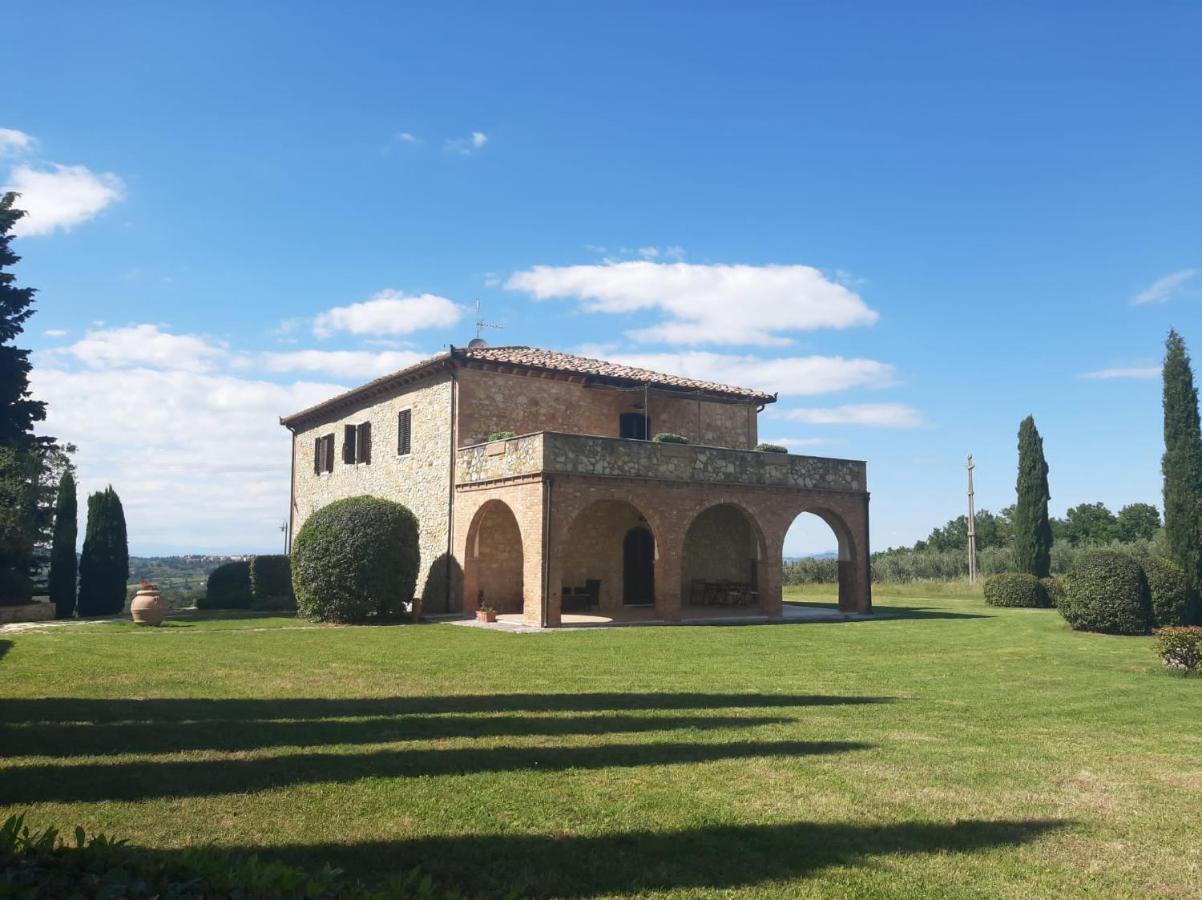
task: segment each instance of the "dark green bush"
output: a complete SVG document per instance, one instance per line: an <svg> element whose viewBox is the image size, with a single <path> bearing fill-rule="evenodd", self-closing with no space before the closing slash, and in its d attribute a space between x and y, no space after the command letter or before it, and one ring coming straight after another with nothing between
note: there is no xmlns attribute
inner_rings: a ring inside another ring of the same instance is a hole
<svg viewBox="0 0 1202 900"><path fill-rule="evenodd" d="M685 436L673 433L663 432L654 435L653 441L660 443L685 444L689 444L689 439Z"/></svg>
<svg viewBox="0 0 1202 900"><path fill-rule="evenodd" d="M316 621L355 622L399 617L414 597L419 562L418 525L415 517L404 505L368 496L340 500L314 512L306 521L292 545L293 586L300 613Z"/></svg>
<svg viewBox="0 0 1202 900"><path fill-rule="evenodd" d="M289 557L285 555L262 555L251 558L249 572L253 607L261 609L288 609L295 608L295 599L292 587L291 566Z"/></svg>
<svg viewBox="0 0 1202 900"><path fill-rule="evenodd" d="M1057 608L1065 595L1067 588L1066 582L1063 578L1055 576L1050 576L1040 579L1040 582L1050 605Z"/></svg>
<svg viewBox="0 0 1202 900"><path fill-rule="evenodd" d="M1148 584L1151 600L1153 625L1159 628L1189 624L1190 609L1188 588L1184 570L1173 561L1158 557L1151 557L1141 561Z"/></svg>
<svg viewBox="0 0 1202 900"><path fill-rule="evenodd" d="M487 441L507 440L516 437L516 432L510 431L495 431L488 434Z"/></svg>
<svg viewBox="0 0 1202 900"><path fill-rule="evenodd" d="M1126 554L1114 551L1101 550L1088 552L1080 557L1069 574L1067 592L1059 606L1061 613L1073 629L1114 634L1147 634L1151 626L1151 602L1146 578L1138 561Z"/></svg>
<svg viewBox="0 0 1202 900"><path fill-rule="evenodd" d="M984 581L984 598L987 605L998 607L1019 607L1036 608L1050 606L1047 595L1039 579L1026 573L1004 573L992 576Z"/></svg>
<svg viewBox="0 0 1202 900"><path fill-rule="evenodd" d="M222 564L212 571L208 577L206 594L202 601L197 601L197 609L250 609L252 598L250 576L250 565L246 560L240 560Z"/></svg>
<svg viewBox="0 0 1202 900"><path fill-rule="evenodd" d="M129 575L129 560L126 522L121 501L110 485L103 491L92 494L89 498L86 530L78 568L79 582L78 586L77 611L80 617L112 615L122 612L127 599L127 583Z"/></svg>
<svg viewBox="0 0 1202 900"><path fill-rule="evenodd" d="M761 452L778 453L788 453L787 448L783 446L769 443L759 443L754 449Z"/></svg>
<svg viewBox="0 0 1202 900"><path fill-rule="evenodd" d="M31 602L34 588L33 583L29 577L23 573L11 568L0 568L0 605L22 605Z"/></svg>
<svg viewBox="0 0 1202 900"><path fill-rule="evenodd" d="M1160 628L1155 633L1155 649L1165 666L1187 672L1196 672L1202 665L1202 627L1192 626Z"/></svg>

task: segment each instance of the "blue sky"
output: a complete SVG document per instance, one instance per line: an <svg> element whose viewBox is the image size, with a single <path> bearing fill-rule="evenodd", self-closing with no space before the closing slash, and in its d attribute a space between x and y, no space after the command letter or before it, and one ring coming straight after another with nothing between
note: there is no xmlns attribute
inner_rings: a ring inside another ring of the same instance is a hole
<svg viewBox="0 0 1202 900"><path fill-rule="evenodd" d="M1083 501L1159 501L1159 361L1164 334L1174 324L1202 355L1202 7L1195 3L921 4L530 4L38 3L7 10L9 88L0 107L0 184L23 188L33 213L18 244L20 281L39 288L38 313L25 337L37 352L37 390L53 404L48 431L76 441L86 488L112 481L127 503L134 552L265 550L275 546L287 504L287 445L278 414L471 336L472 301L506 328L489 339L632 359L781 391L779 407L761 419L762 437L789 439L797 451L868 459L875 548L911 542L962 510L965 453L976 453L978 506L1012 503L1017 422L1032 412L1046 440L1054 513ZM829 535L798 527L787 551L827 550Z"/></svg>

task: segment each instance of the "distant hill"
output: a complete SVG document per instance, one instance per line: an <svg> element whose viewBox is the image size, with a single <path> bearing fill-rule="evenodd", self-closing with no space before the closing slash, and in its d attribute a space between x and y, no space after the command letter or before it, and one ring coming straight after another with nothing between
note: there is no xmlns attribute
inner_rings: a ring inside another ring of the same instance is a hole
<svg viewBox="0 0 1202 900"><path fill-rule="evenodd" d="M830 550L822 552L809 554L801 556L784 556L782 560L786 563L793 562L797 562L804 559L838 559L838 554L837 550Z"/></svg>

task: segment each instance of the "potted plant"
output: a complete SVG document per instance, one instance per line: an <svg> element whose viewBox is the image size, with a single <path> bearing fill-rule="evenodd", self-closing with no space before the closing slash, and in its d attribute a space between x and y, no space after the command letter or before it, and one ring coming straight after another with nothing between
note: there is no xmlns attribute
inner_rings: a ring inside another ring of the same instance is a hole
<svg viewBox="0 0 1202 900"><path fill-rule="evenodd" d="M130 604L131 617L136 624L143 625L157 626L161 623L167 614L168 608L158 589L147 581L143 580L138 591Z"/></svg>
<svg viewBox="0 0 1202 900"><path fill-rule="evenodd" d="M484 622L490 622L495 623L497 620L497 611L493 607L486 605L482 605L476 610L477 621Z"/></svg>

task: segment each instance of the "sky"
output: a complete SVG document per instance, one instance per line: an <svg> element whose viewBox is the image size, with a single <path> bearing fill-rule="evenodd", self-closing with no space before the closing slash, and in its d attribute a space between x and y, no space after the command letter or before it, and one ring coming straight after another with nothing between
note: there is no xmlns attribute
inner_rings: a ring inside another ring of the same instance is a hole
<svg viewBox="0 0 1202 900"><path fill-rule="evenodd" d="M6 9L6 88L0 96L0 187L23 192L18 283L38 288L37 311L21 340L34 350L34 392L50 404L45 432L76 443L82 490L113 484L125 502L132 553L265 552L280 547L288 500L288 436L278 417L472 337L478 299L493 343L541 345L780 393L761 417L760 436L802 453L868 460L873 549L912 543L965 508L965 455L974 453L977 508L1013 503L1018 422L1034 414L1049 460L1053 515L1081 502L1160 502L1160 363L1166 331L1175 326L1202 357L1202 3L889 3L86 3L45 1ZM832 549L833 535L801 519L785 544L789 555Z"/></svg>

